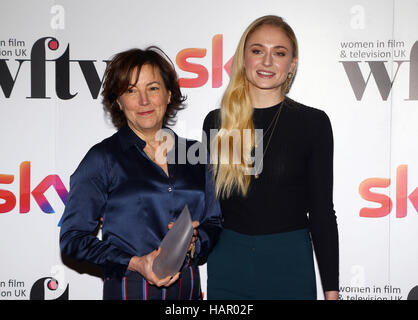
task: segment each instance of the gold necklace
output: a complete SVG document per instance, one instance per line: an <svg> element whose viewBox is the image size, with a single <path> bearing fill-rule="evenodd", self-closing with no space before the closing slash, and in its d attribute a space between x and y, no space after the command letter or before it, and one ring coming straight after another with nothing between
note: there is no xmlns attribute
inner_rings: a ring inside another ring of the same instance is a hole
<svg viewBox="0 0 418 320"><path fill-rule="evenodd" d="M281 112L283 107L284 101L283 101L277 111L269 126L265 132L264 133L262 137L259 141L261 141L265 136L271 127L274 122L274 125L271 132L266 146L263 151L263 157L262 162L266 153L270 143L275 129ZM255 168L255 176L254 174L255 179L258 179L259 178L259 174L257 174L258 170L258 169L260 165L256 165ZM258 143L256 142L255 146L256 148L258 147Z"/></svg>

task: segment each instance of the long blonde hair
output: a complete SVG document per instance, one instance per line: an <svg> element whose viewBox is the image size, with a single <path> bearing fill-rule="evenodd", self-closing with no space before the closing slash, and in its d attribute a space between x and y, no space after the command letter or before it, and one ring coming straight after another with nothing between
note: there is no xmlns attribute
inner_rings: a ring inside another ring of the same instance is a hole
<svg viewBox="0 0 418 320"><path fill-rule="evenodd" d="M258 18L249 25L242 35L234 56L231 70L230 81L223 96L221 103L221 127L214 139L211 148L218 152L211 152L211 162L214 168L213 172L216 179L216 193L218 197L227 198L231 196L235 191L239 194L246 196L251 180L251 175L247 174L253 166L247 162L255 144L255 130L253 120L253 107L250 99L248 85L244 65L244 52L247 40L250 35L261 26L266 24L276 26L282 29L291 41L293 49L293 57L298 57L298 49L296 37L291 27L280 17L271 15ZM287 79L285 83L281 87L283 95L287 94L289 90L294 77ZM250 130L251 134L251 139L243 139L245 130ZM232 131L240 133L241 139L234 139ZM236 156L238 151L239 161L233 161ZM227 148L221 147L226 143L229 147ZM230 155L233 155L232 162Z"/></svg>

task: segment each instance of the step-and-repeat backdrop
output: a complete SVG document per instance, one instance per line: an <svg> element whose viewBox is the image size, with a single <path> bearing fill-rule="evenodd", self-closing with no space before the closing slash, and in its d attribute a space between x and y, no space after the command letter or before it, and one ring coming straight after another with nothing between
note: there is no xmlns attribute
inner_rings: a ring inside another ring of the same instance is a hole
<svg viewBox="0 0 418 320"><path fill-rule="evenodd" d="M282 15L295 30L300 46L298 72L289 97L306 104L324 110L331 118L335 142L335 166L334 199L340 234L340 295L342 299L392 300L417 298L418 284L418 125L418 2L414 0L308 0L286 1L271 0L211 1L168 0L152 1L76 1L64 0L50 1L4 0L0 6L0 299L102 299L102 281L99 268L62 257L58 243L60 223L69 188L69 178L89 148L116 131L103 113L100 95L106 61L117 52L134 47L160 46L176 65L187 100L187 108L179 113L175 131L185 137L200 139L203 119L210 110L217 108L229 80L230 62L239 39L246 26L257 17L268 14ZM206 292L206 266L202 266L202 290ZM323 298L321 285L318 278L319 297Z"/></svg>

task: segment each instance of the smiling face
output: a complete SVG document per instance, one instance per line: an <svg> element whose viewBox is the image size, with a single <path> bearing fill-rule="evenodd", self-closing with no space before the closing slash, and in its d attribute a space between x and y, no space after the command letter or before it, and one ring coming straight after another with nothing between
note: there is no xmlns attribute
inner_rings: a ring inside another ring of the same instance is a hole
<svg viewBox="0 0 418 320"><path fill-rule="evenodd" d="M253 33L248 36L244 50L244 64L246 77L249 83L249 89L252 94L260 94L273 93L283 98L282 90L282 86L287 79L289 72L294 73L297 63L297 59L294 54L291 40L281 28L273 25L265 24L256 29Z"/></svg>
<svg viewBox="0 0 418 320"><path fill-rule="evenodd" d="M170 102L171 92L167 90L158 68L145 63L142 67L137 80L137 71L133 72L128 89L117 99L117 101L126 118L128 126L138 135L142 138L152 136L162 127L165 113L166 113L167 106Z"/></svg>

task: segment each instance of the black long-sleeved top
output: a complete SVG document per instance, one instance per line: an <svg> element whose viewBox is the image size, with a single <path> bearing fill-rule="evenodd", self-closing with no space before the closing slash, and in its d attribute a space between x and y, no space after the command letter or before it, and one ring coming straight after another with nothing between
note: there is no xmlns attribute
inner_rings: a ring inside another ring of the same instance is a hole
<svg viewBox="0 0 418 320"><path fill-rule="evenodd" d="M282 111L263 160L263 169L258 179L252 178L249 190L246 196L234 195L227 199L221 199L221 209L223 216L223 227L246 235L256 235L277 233L309 228L314 247L324 291L338 290L339 260L338 233L335 212L333 206L333 137L331 125L328 117L323 111L297 103L289 98L284 98ZM267 129L281 104L266 108L254 109L253 120L256 129ZM203 129L209 139L211 129L220 129L220 109L209 112L205 119ZM265 148L271 132L270 128L263 140L263 147Z"/></svg>

